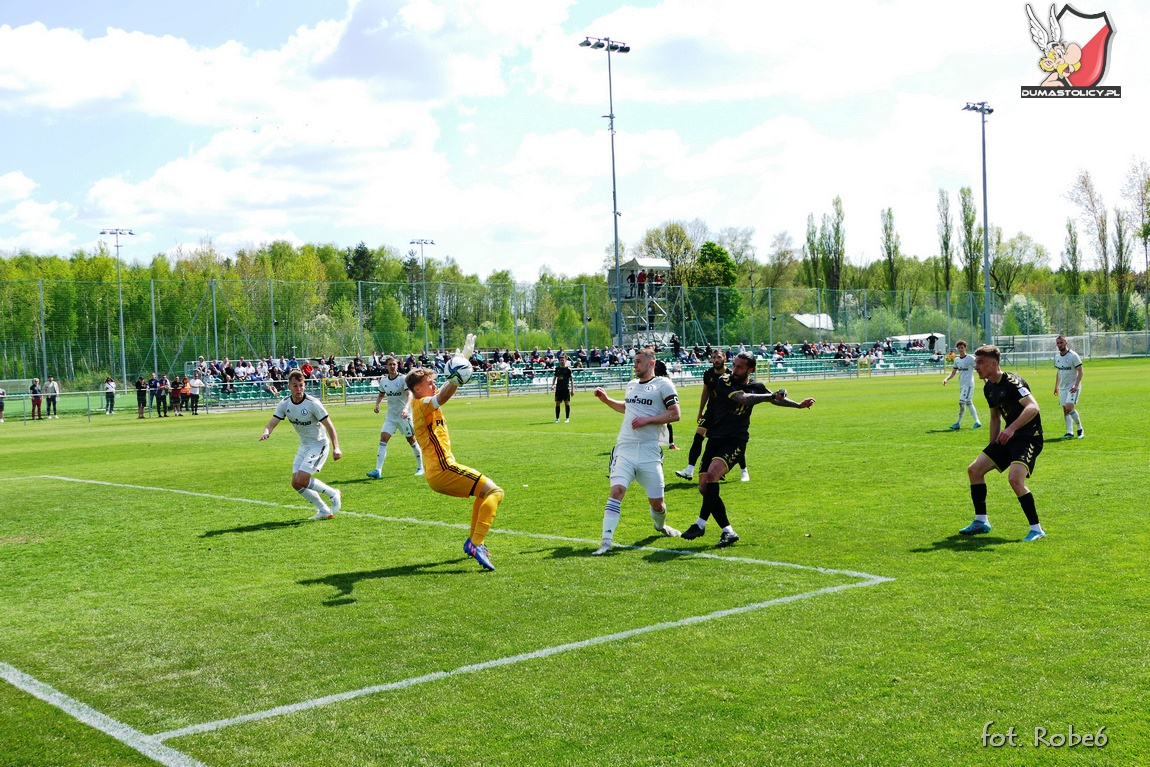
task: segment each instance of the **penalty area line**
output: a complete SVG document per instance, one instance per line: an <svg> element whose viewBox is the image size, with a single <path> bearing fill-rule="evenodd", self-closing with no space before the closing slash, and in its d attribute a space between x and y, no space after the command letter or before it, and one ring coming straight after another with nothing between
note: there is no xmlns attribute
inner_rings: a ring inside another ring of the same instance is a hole
<svg viewBox="0 0 1150 767"><path fill-rule="evenodd" d="M863 581L833 586L678 620L659 623L478 663L398 681L335 694L239 716L194 725L153 735L154 740L161 741L209 732L236 725L299 712L353 699L411 687L448 678L531 661L607 643L616 642L654 632L668 630L752 612L770 607L835 593L849 589L876 585L891 579L876 578Z"/></svg>
<svg viewBox="0 0 1150 767"><path fill-rule="evenodd" d="M149 736L78 701L8 664L0 662L0 677L15 687L63 711L82 723L112 737L138 752L167 767L208 767L205 764L183 753L163 744L159 739Z"/></svg>

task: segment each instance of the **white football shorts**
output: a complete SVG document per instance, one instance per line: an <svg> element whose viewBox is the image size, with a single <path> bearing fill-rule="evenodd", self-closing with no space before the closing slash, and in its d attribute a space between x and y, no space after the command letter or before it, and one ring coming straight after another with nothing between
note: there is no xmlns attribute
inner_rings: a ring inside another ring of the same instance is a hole
<svg viewBox="0 0 1150 767"><path fill-rule="evenodd" d="M316 474L323 468L330 452L330 446L328 442L312 442L301 444L298 450L293 463L293 473L304 471L312 475Z"/></svg>
<svg viewBox="0 0 1150 767"><path fill-rule="evenodd" d="M960 384L959 391L959 402L969 404L972 402L973 388L973 383L964 385Z"/></svg>
<svg viewBox="0 0 1150 767"><path fill-rule="evenodd" d="M612 452L610 468L610 481L612 486L617 485L627 488L633 481L637 481L645 488L648 498L663 498L665 485L662 463L662 448L657 444L642 444L629 443L616 446Z"/></svg>
<svg viewBox="0 0 1150 767"><path fill-rule="evenodd" d="M1073 392L1070 391L1070 387L1060 388L1059 391L1059 400L1061 406L1072 405L1076 405L1081 391L1081 385L1077 390Z"/></svg>
<svg viewBox="0 0 1150 767"><path fill-rule="evenodd" d="M389 413L386 418L381 431L385 433L393 435L398 433L409 439L414 437L414 429L412 417L404 418L400 418L398 415L394 416Z"/></svg>

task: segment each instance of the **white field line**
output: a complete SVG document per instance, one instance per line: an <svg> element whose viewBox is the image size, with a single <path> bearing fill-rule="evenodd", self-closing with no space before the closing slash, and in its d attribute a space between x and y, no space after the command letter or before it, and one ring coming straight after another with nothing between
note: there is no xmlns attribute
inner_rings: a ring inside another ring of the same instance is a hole
<svg viewBox="0 0 1150 767"><path fill-rule="evenodd" d="M727 562L790 568L861 579L856 582L834 586L668 622L655 624L478 663L385 684L366 687L230 718L190 726L140 738L156 743L171 739L215 730L234 725L293 713L356 698L409 687L454 676L515 664L606 643L619 641L643 634L687 626L855 588L871 586L893 581L893 578L854 571L739 557L721 556L702 552L646 546L618 545L620 549L693 556ZM308 509L312 507L246 499L166 488L72 478L56 475L41 475L14 479L45 479L158 492L168 492L226 501L295 509ZM390 522L468 530L468 525L430 520L342 511L341 514ZM546 534L496 529L490 532L564 542L595 545L599 541Z"/></svg>
<svg viewBox="0 0 1150 767"><path fill-rule="evenodd" d="M409 687L456 676L548 657L554 655L606 643L619 641L644 634L705 622L849 589L875 585L892 579L884 578L839 585L678 620L660 623L519 654L389 683L336 694L244 715L191 726L154 735L155 740L162 741L216 730L233 725L289 714L356 698Z"/></svg>
<svg viewBox="0 0 1150 767"><path fill-rule="evenodd" d="M146 735L72 698L7 664L0 662L0 677L19 689L63 711L83 723L116 739L142 754L167 767L208 767L202 763L162 743L158 738Z"/></svg>

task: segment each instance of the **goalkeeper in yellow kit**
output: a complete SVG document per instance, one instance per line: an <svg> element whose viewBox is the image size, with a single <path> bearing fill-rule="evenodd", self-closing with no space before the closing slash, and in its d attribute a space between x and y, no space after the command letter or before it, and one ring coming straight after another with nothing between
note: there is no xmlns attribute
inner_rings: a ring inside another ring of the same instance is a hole
<svg viewBox="0 0 1150 767"><path fill-rule="evenodd" d="M445 418L441 408L454 394L460 384L457 379L449 378L442 388L437 388L435 371L425 368L417 368L408 373L404 381L413 394L412 411L416 437L424 456L425 477L432 490L445 495L464 498L474 496L470 533L463 547L464 553L475 558L483 568L494 571L494 566L484 542L505 492L489 478L477 470L457 463L453 455ZM462 354L469 357L473 350L474 336L469 334Z"/></svg>

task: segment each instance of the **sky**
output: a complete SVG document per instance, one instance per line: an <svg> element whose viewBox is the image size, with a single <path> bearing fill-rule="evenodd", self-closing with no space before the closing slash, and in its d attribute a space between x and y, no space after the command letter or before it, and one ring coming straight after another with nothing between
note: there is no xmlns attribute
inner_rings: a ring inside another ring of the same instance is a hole
<svg viewBox="0 0 1150 767"><path fill-rule="evenodd" d="M864 265L881 257L881 210L891 208L903 253L923 258L938 254L938 190L947 190L957 219L959 187L971 186L982 216L982 137L979 114L961 111L967 101L986 101L994 110L985 123L989 218L1008 237L1022 231L1047 248L1057 269L1068 218L1078 214L1066 196L1080 171L1089 170L1107 206L1118 206L1133 161L1149 158L1150 70L1142 65L1141 46L1150 40L1150 4L1128 0L1075 1L1082 14L1106 12L1114 31L1103 86L1122 86L1121 99L1027 99L1019 91L1044 79L1024 3L1000 0L942 3L905 0L766 2L759 0L643 0L627 3L572 0L206 0L194 4L151 1L0 0L0 251L62 255L97 247L102 229L132 229L120 242L125 260L145 263L158 253L187 253L209 239L223 256L271 242L387 245L405 254L422 238L427 259L453 258L467 274L510 269L518 280L533 281L543 269L566 275L600 271L613 242L611 99L615 116L614 157L620 239L626 247L669 220L703 220L714 233L728 227L751 228L760 261L780 231L802 245L808 214L818 220L842 197L848 261ZM631 51L611 54L577 45L588 35L627 43ZM1051 8L1038 2L1034 14L1045 23Z"/></svg>

